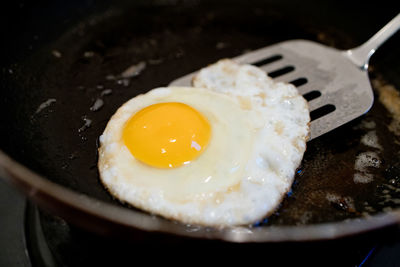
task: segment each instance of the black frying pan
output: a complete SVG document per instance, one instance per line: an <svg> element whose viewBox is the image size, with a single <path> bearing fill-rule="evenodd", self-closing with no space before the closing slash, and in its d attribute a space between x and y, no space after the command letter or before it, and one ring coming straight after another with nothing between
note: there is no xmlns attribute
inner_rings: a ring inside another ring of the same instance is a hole
<svg viewBox="0 0 400 267"><path fill-rule="evenodd" d="M400 138L387 127L392 121L391 115L378 100L366 115L336 130L310 142L292 189L274 215L251 226L218 229L186 225L161 218L121 204L112 198L100 184L96 167L98 139L108 120L118 107L130 98L156 87L166 85L174 79L198 69L221 58L235 56L249 49L255 49L284 40L300 38L313 40L341 49L352 48L367 39L399 12L399 5L390 1L381 1L373 6L367 5L361 8L355 3L348 3L344 7L334 1L324 2L302 1L301 5L286 1L140 1L98 2L44 1L40 3L16 3L3 10L3 37L0 108L1 112L0 165L1 176L19 187L40 206L89 230L102 233L128 236L142 230L154 233L167 233L185 236L244 242L315 240L337 238L383 227L400 222ZM371 60L370 78L400 87L400 37L395 36L380 48ZM379 157L379 164L366 170L373 178L369 183L354 183L355 162L360 153L375 151ZM127 80L111 79L128 67L143 60L148 65L138 76ZM377 150L360 141L371 129L372 124L382 148ZM96 111L90 109L99 97L105 104ZM103 93L111 88L112 94Z"/></svg>

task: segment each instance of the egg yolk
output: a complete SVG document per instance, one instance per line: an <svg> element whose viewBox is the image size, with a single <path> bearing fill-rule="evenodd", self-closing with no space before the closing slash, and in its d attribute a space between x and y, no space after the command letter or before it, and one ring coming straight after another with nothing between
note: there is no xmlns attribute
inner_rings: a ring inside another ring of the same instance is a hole
<svg viewBox="0 0 400 267"><path fill-rule="evenodd" d="M166 168L173 168L189 163L203 152L209 142L211 134L211 128L207 119L199 112L193 108L185 104L177 102L170 102L166 103L160 103L151 105L137 112L127 123L123 132L123 139L124 143L135 158L153 167Z"/></svg>

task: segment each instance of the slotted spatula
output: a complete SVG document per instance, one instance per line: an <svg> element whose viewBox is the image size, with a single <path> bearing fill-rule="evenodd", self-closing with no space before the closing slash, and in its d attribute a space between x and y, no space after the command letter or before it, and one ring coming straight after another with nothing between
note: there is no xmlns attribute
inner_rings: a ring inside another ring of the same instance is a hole
<svg viewBox="0 0 400 267"><path fill-rule="evenodd" d="M244 54L232 59L237 62L255 65L266 71L269 76L277 80L294 84L309 103L311 120L311 135L310 140L334 129L360 116L368 111L372 105L374 98L372 88L368 76L368 60L378 47L382 44L400 28L400 14L399 14L365 43L353 49L343 51L306 40L292 40L279 43ZM177 86L189 86L196 71L173 81L170 85Z"/></svg>

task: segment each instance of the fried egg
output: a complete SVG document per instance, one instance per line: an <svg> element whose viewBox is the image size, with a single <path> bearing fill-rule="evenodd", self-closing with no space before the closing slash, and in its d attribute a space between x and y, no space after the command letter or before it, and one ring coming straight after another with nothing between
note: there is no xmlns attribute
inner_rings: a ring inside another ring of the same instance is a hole
<svg viewBox="0 0 400 267"><path fill-rule="evenodd" d="M193 87L174 87L156 88L145 94L137 96L122 105L112 117L100 139L98 167L101 181L111 194L119 200L151 213L186 223L213 226L222 226L251 224L271 213L275 210L293 182L295 172L302 159L308 134L309 114L307 104L292 85L273 82L261 69L248 65L239 65L229 60L223 60L200 71L193 81Z"/></svg>

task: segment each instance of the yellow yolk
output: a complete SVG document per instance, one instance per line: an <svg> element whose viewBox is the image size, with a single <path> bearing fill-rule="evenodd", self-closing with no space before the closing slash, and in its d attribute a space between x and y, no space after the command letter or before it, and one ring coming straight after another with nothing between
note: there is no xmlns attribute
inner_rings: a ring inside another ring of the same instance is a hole
<svg viewBox="0 0 400 267"><path fill-rule="evenodd" d="M207 119L199 112L193 108L185 104L176 102L170 102L166 103L160 103L151 105L137 112L127 123L123 132L123 140L125 144L135 158L153 167L166 168L171 168L180 166L188 163L200 155L204 150L209 142L211 134L211 128Z"/></svg>

